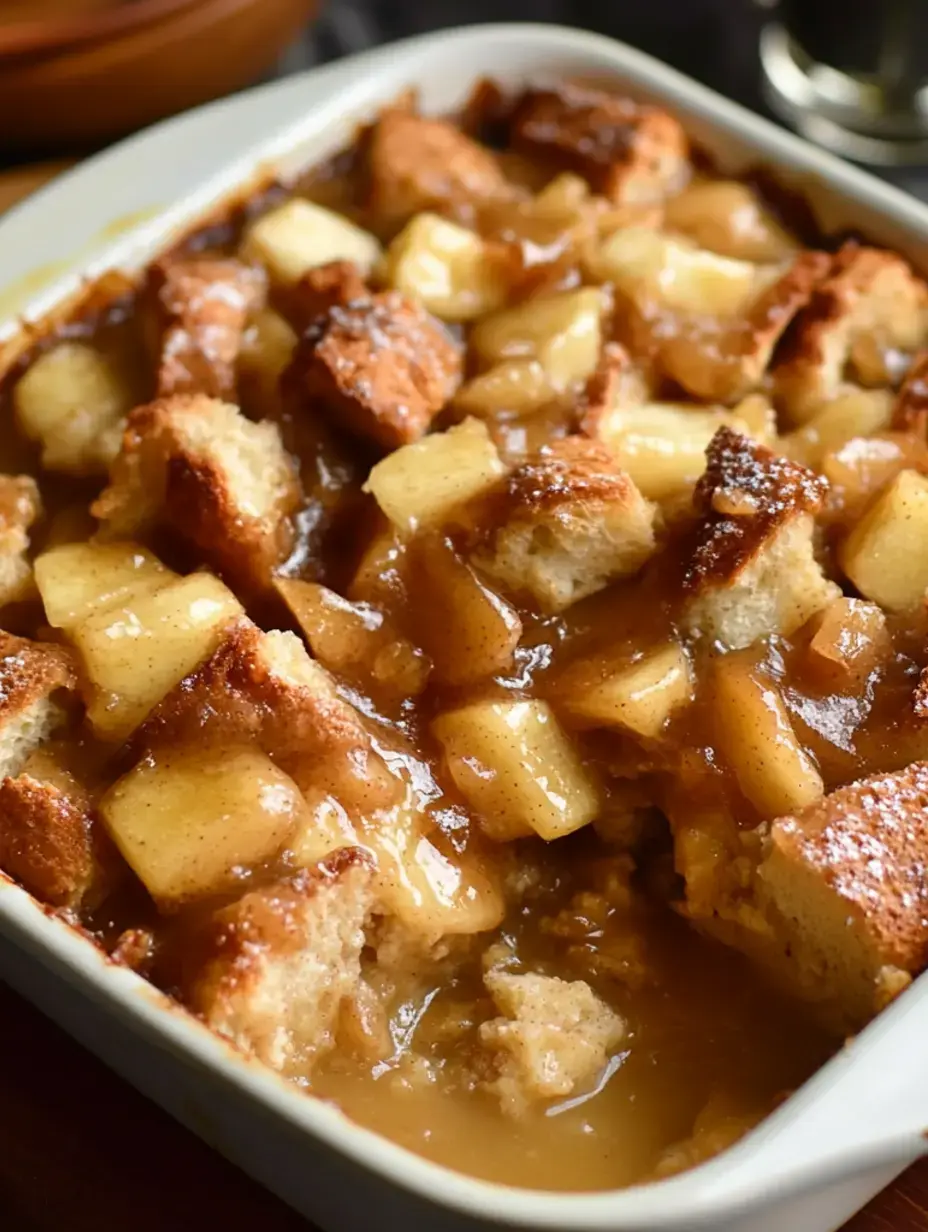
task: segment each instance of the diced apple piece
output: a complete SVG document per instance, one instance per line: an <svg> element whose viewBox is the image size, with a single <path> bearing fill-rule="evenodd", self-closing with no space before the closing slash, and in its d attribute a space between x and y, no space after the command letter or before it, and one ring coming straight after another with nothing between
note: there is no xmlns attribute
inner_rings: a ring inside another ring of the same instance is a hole
<svg viewBox="0 0 928 1232"><path fill-rule="evenodd" d="M834 601L822 614L818 627L809 644L808 651L812 666L827 679L839 685L864 680L878 663L891 652L892 646L883 611L874 603L842 596Z"/></svg>
<svg viewBox="0 0 928 1232"><path fill-rule="evenodd" d="M500 308L507 297L507 286L499 260L495 260L484 238L431 212L415 215L391 244L386 255L385 276L389 286L419 301L429 312L446 321L469 321Z"/></svg>
<svg viewBox="0 0 928 1232"><path fill-rule="evenodd" d="M82 342L63 341L39 357L14 386L13 399L18 423L24 434L42 446L42 465L48 469L79 475L104 473L119 449L123 419L135 404L134 390L113 362L95 347Z"/></svg>
<svg viewBox="0 0 928 1232"><path fill-rule="evenodd" d="M456 785L474 809L487 836L498 841L507 841L535 833L549 842L583 827L594 819L599 809L598 791L548 704L538 701L477 702L437 717L432 730L443 746L448 767Z"/></svg>
<svg viewBox="0 0 928 1232"><path fill-rule="evenodd" d="M855 437L868 437L888 426L892 415L894 397L891 391L884 389L859 389L841 395L821 408L808 423L785 436L782 440L783 452L807 465L819 467L826 454L839 450Z"/></svg>
<svg viewBox="0 0 928 1232"><path fill-rule="evenodd" d="M473 418L444 432L433 434L393 451L373 467L363 489L372 493L383 511L400 530L411 534L426 527L440 525L455 508L486 491L506 472L484 423Z"/></svg>
<svg viewBox="0 0 928 1232"><path fill-rule="evenodd" d="M268 411L276 407L280 376L291 360L297 341L297 334L290 325L280 314L269 308L264 308L255 315L243 338L239 359L240 374L246 379L250 378L259 398L261 411Z"/></svg>
<svg viewBox="0 0 928 1232"><path fill-rule="evenodd" d="M746 660L736 654L722 655L715 663L712 676L712 700L719 752L733 771L744 794L764 819L773 818L800 810L821 797L824 791L822 778L808 753L801 747L778 689Z"/></svg>
<svg viewBox="0 0 928 1232"><path fill-rule="evenodd" d="M515 609L505 600L484 584L472 568L458 556L449 540L433 534L414 544L412 557L413 592L420 597L411 614L415 623L414 634L432 661L434 679L444 684L461 685L486 678L509 668L522 632L522 623Z"/></svg>
<svg viewBox="0 0 928 1232"><path fill-rule="evenodd" d="M601 317L604 309L603 292L598 288L587 287L551 296L531 299L482 320L475 325L471 335L472 347L484 365L490 367L503 361L534 359L540 363L553 389L559 392L578 382L585 381L597 367L602 339Z"/></svg>
<svg viewBox="0 0 928 1232"><path fill-rule="evenodd" d="M593 271L598 278L613 282L640 305L655 302L673 310L728 319L742 314L779 273L779 266L763 266L722 256L647 227L628 227L616 231L604 241L592 262Z"/></svg>
<svg viewBox="0 0 928 1232"><path fill-rule="evenodd" d="M82 542L67 544L48 550L36 559L34 565L36 579L49 625L69 631L91 615L108 610L133 598L166 586L178 577L145 548L130 542L106 543Z"/></svg>
<svg viewBox="0 0 928 1232"><path fill-rule="evenodd" d="M903 470L868 508L841 548L840 559L844 571L861 593L886 610L897 612L915 610L923 604L928 586L928 478L912 470Z"/></svg>
<svg viewBox="0 0 928 1232"><path fill-rule="evenodd" d="M653 738L658 736L674 709L689 702L692 697L692 675L689 662L682 647L675 643L648 653L638 661L606 675L597 684L591 681L578 688L571 687L565 705L570 714L596 726L617 726Z"/></svg>
<svg viewBox="0 0 928 1232"><path fill-rule="evenodd" d="M127 603L93 613L73 629L72 637L92 686L87 715L96 734L105 740L123 741L170 690L216 649L228 624L243 611L237 599L223 583L210 574L201 573L178 579L162 589L132 597Z"/></svg>
<svg viewBox="0 0 928 1232"><path fill-rule="evenodd" d="M735 259L753 262L772 262L788 259L797 249L796 241L780 225L754 189L739 181L711 179L692 184L666 203L665 221L667 228L683 233L703 248Z"/></svg>
<svg viewBox="0 0 928 1232"><path fill-rule="evenodd" d="M542 364L533 359L505 361L476 376L459 389L454 399L456 408L490 420L500 414L519 415L529 414L552 400L556 394Z"/></svg>
<svg viewBox="0 0 928 1232"><path fill-rule="evenodd" d="M380 686L399 696L417 696L425 687L429 674L429 662L419 650L397 632L391 620L371 604L350 601L322 585L297 579L277 579L275 585L301 626L314 656L331 671L350 676L362 674L375 686Z"/></svg>
<svg viewBox="0 0 928 1232"><path fill-rule="evenodd" d="M157 760L145 759L109 790L100 804L101 819L126 860L162 909L233 888L250 867L269 860L307 819L308 809L296 784L259 750L245 747L186 751Z"/></svg>
<svg viewBox="0 0 928 1232"><path fill-rule="evenodd" d="M304 199L294 198L261 217L248 230L242 246L242 254L245 259L258 262L266 266L272 278L281 284L293 284L311 268L337 260L351 261L366 275L378 261L381 254L380 245L374 236L358 227L342 216Z"/></svg>

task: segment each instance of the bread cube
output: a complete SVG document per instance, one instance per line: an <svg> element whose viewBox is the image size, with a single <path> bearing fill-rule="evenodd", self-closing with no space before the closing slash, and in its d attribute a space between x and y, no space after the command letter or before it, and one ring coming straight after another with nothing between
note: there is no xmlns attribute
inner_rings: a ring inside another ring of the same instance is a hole
<svg viewBox="0 0 928 1232"><path fill-rule="evenodd" d="M485 584L470 566L458 555L450 541L439 535L430 535L417 540L412 550L411 590L419 598L410 613L415 636L432 663L432 678L437 682L454 686L467 684L504 672L512 666L514 652L522 633L522 623L514 608Z"/></svg>
<svg viewBox="0 0 928 1232"><path fill-rule="evenodd" d="M550 402L557 396L543 366L536 359L504 361L466 382L455 395L455 406L468 414L491 420L502 414L526 415Z"/></svg>
<svg viewBox="0 0 928 1232"><path fill-rule="evenodd" d="M501 969L491 969L483 980L501 1016L480 1025L479 1041L494 1054L497 1072L486 1087L498 1096L505 1113L518 1117L524 1115L533 1103L565 1097L585 1088L591 1088L605 1067L612 1051L622 1042L626 1033L625 1023L583 980L570 981L534 973L514 974Z"/></svg>
<svg viewBox="0 0 928 1232"><path fill-rule="evenodd" d="M923 440L928 434L928 350L923 350L916 355L900 388L892 409L891 426L896 431L917 433Z"/></svg>
<svg viewBox="0 0 928 1232"><path fill-rule="evenodd" d="M163 911L234 888L250 868L272 858L305 819L306 805L296 784L265 755L252 747L232 747L223 749L190 749L143 760L108 791L98 807L104 824L121 853Z"/></svg>
<svg viewBox="0 0 928 1232"><path fill-rule="evenodd" d="M404 446L389 454L371 469L363 489L373 494L381 509L398 529L407 534L440 525L450 517L456 508L489 490L506 472L484 422L469 418L461 424Z"/></svg>
<svg viewBox="0 0 928 1232"><path fill-rule="evenodd" d="M712 673L712 710L718 752L734 772L741 790L763 820L803 808L821 798L824 790L821 776L811 757L801 745L791 723L782 698L774 683L745 659L736 655L722 655L715 661Z"/></svg>
<svg viewBox="0 0 928 1232"><path fill-rule="evenodd" d="M618 727L649 738L658 737L674 710L692 700L693 681L690 663L682 646L674 643L648 652L631 664L613 669L580 667L567 685L564 706L571 716L591 726Z"/></svg>
<svg viewBox="0 0 928 1232"><path fill-rule="evenodd" d="M381 258L381 248L377 239L342 216L305 199L293 198L259 217L247 231L241 247L241 254L246 260L259 263L266 268L274 281L283 285L294 284L308 269L336 260L352 261L366 275Z"/></svg>
<svg viewBox="0 0 928 1232"><path fill-rule="evenodd" d="M558 612L620 578L635 574L656 549L654 526L655 510L603 445L574 436L554 443L511 474L497 506L497 517L488 543L473 554L474 563L514 593L526 593L546 612Z"/></svg>
<svg viewBox="0 0 928 1232"><path fill-rule="evenodd" d="M783 228L752 187L740 181L710 179L691 184L666 203L664 218L667 230L682 233L702 248L737 260L759 263L771 263L786 260L796 251L798 241Z"/></svg>
<svg viewBox="0 0 928 1232"><path fill-rule="evenodd" d="M94 610L71 629L71 637L81 657L89 685L88 718L96 734L105 741L123 741L173 687L214 651L229 624L241 613L241 605L229 589L211 574L197 573L152 591L137 593L119 604Z"/></svg>
<svg viewBox="0 0 928 1232"><path fill-rule="evenodd" d="M107 543L79 542L52 548L40 555L35 562L36 582L44 605L46 618L51 626L70 632L87 617L125 603L137 596L152 593L176 580L177 575L165 566L146 548L130 542Z"/></svg>
<svg viewBox="0 0 928 1232"><path fill-rule="evenodd" d="M23 771L14 777L5 777L0 784L0 868L46 905L73 910L91 911L100 905L115 881L114 856L80 792L70 792Z"/></svg>
<svg viewBox="0 0 928 1232"><path fill-rule="evenodd" d="M594 819L600 807L597 788L547 703L539 701L485 701L439 715L431 727L442 746L451 776L477 815L481 827L490 838L502 842L534 834L549 842L581 828Z"/></svg>
<svg viewBox="0 0 928 1232"><path fill-rule="evenodd" d="M772 374L778 404L793 424L804 424L823 405L845 391L845 382L855 376L856 354L861 345L881 352L913 352L928 342L928 287L899 255L847 242L833 260L831 271L795 322L788 351L782 355Z"/></svg>
<svg viewBox="0 0 928 1232"><path fill-rule="evenodd" d="M420 650L398 632L393 621L380 610L368 603L352 602L320 584L294 579L277 579L276 588L297 619L315 657L329 670L354 678L361 677L369 687L385 690L395 697L415 696L423 691L429 679L430 662Z"/></svg>
<svg viewBox="0 0 928 1232"><path fill-rule="evenodd" d="M373 747L371 737L359 712L340 696L328 672L308 656L301 640L293 633L277 631L265 633L246 619L229 626L214 652L169 691L132 742L138 753L167 748L256 742L304 791L312 788L330 793L347 809L368 811L394 804L400 793L399 785Z"/></svg>
<svg viewBox="0 0 928 1232"><path fill-rule="evenodd" d="M188 958L182 992L187 1003L209 1026L241 1049L284 1075L305 1080L316 1061L333 1047L342 1008L361 983L360 955L365 942L365 925L374 906L369 856L357 849L342 851L319 866L250 893L212 915L195 939Z"/></svg>
<svg viewBox="0 0 928 1232"><path fill-rule="evenodd" d="M422 117L405 107L386 107L372 127L362 149L366 157L367 206L380 225L391 230L400 226L414 214L433 209L467 215L479 204L495 197L510 195L511 191L494 155L448 121Z"/></svg>
<svg viewBox="0 0 928 1232"><path fill-rule="evenodd" d="M813 544L814 514L821 508L826 488L824 481L810 471L725 427L718 431L708 450L708 468L695 489L695 506L704 515L684 575L684 589L688 597L685 618L688 629L729 649L743 648L772 633L788 636L841 594L837 585L826 578L815 558Z"/></svg>
<svg viewBox="0 0 928 1232"><path fill-rule="evenodd" d="M586 287L552 296L533 298L477 322L470 336L471 346L483 365L489 367L507 360L535 360L541 365L554 391L559 392L587 379L596 368L602 340L601 316L604 310L603 292L598 288Z"/></svg>
<svg viewBox="0 0 928 1232"><path fill-rule="evenodd" d="M145 294L151 319L157 365L156 396L199 393L218 398L233 398L236 390L236 364L249 316L263 305L268 282L264 271L227 258L193 257L186 259L166 258L150 267Z"/></svg>
<svg viewBox="0 0 928 1232"><path fill-rule="evenodd" d="M370 299L372 295L357 265L350 261L335 260L313 268L302 275L298 282L278 296L288 319L292 324L298 336L313 325L317 318L326 314L338 307L345 307Z"/></svg>
<svg viewBox="0 0 928 1232"><path fill-rule="evenodd" d="M843 1030L857 1031L928 964L928 918L924 909L924 869L928 851L928 763L917 762L895 773L879 775L842 787L816 802L781 817L772 824L759 871L760 891L775 922L782 955L781 965L795 993L829 1007Z"/></svg>
<svg viewBox="0 0 928 1232"><path fill-rule="evenodd" d="M34 593L33 574L27 555L30 539L27 531L42 514L41 496L35 480L28 476L0 475L0 607L29 598Z"/></svg>
<svg viewBox="0 0 928 1232"><path fill-rule="evenodd" d="M165 525L204 554L206 560L244 589L264 589L274 568L288 556L295 535L291 517L303 499L294 461L284 449L277 424L249 422L234 405L199 395L176 395L136 409L129 418L122 448L112 468L110 484L91 507L109 537L130 537L152 524Z"/></svg>
<svg viewBox="0 0 928 1232"><path fill-rule="evenodd" d="M640 307L655 303L671 310L720 318L732 318L742 315L760 294L779 274L778 267L769 268L722 256L650 228L633 226L618 230L604 240L591 261L593 271L598 278L613 282Z"/></svg>
<svg viewBox="0 0 928 1232"><path fill-rule="evenodd" d="M0 631L0 779L16 775L33 752L69 720L69 703L77 688L75 665L72 654L62 647L34 642Z"/></svg>
<svg viewBox="0 0 928 1232"><path fill-rule="evenodd" d="M372 442L384 451L418 440L454 394L462 376L462 350L440 322L427 314L418 303L392 290L334 308L317 318L304 332L284 381L292 399L312 415L322 410L336 428Z"/></svg>
<svg viewBox="0 0 928 1232"><path fill-rule="evenodd" d="M529 87L516 102L510 122L510 137L516 149L551 166L582 174L594 188L618 204L649 204L661 201L681 189L690 176L689 143L680 122L665 110L579 84L562 83L552 88Z"/></svg>
<svg viewBox="0 0 928 1232"><path fill-rule="evenodd" d="M426 310L445 321L469 321L499 309L506 300L508 289L501 260L476 233L431 213L415 215L392 243L386 254L384 278L388 285L421 303Z"/></svg>
<svg viewBox="0 0 928 1232"><path fill-rule="evenodd" d="M105 474L108 466L118 452L125 417L136 403L135 390L116 364L105 354L89 343L68 340L60 342L39 356L14 386L13 401L18 424L25 436L41 445L41 464L46 469L80 476Z"/></svg>
<svg viewBox="0 0 928 1232"><path fill-rule="evenodd" d="M928 586L928 478L913 470L903 470L874 500L841 546L839 557L843 570L862 594L889 612L914 611L922 606Z"/></svg>

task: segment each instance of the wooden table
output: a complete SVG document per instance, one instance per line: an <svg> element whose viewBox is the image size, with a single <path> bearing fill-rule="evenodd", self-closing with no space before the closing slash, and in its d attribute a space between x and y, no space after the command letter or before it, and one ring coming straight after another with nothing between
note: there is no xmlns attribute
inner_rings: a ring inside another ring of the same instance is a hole
<svg viewBox="0 0 928 1232"><path fill-rule="evenodd" d="M202 1232L206 1228L271 1232L311 1232L306 1223L115 1076L13 992L0 984L0 1229L4 1232L185 1232ZM928 1160L915 1166L851 1222L843 1232L928 1232ZM50 164L0 176L0 211L59 171L62 164Z"/></svg>

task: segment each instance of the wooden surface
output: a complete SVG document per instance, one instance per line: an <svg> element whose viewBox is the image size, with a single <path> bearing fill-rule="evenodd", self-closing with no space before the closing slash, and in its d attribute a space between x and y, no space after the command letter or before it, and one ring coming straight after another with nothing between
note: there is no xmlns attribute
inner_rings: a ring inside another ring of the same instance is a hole
<svg viewBox="0 0 928 1232"><path fill-rule="evenodd" d="M0 1230L7 1232L187 1232L221 1227L225 1232L259 1228L262 1232L311 1232L308 1225L115 1076L13 992L0 983ZM928 1160L914 1167L847 1225L845 1232L928 1232ZM47 164L0 176L0 211L57 173L63 164Z"/></svg>

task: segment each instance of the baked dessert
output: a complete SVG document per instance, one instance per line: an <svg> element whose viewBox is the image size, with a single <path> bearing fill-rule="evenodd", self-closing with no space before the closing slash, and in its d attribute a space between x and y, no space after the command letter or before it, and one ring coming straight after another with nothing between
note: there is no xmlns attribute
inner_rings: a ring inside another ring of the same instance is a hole
<svg viewBox="0 0 928 1232"><path fill-rule="evenodd" d="M550 82L509 96L486 83L457 119L425 117L404 97L375 117L348 152L210 218L135 279L110 274L64 320L30 334L0 384L6 453L0 495L0 870L248 1054L366 1123L451 1166L510 1183L584 1190L668 1175L711 1156L747 1130L928 966L928 547L928 477L924 377L928 356L928 285L899 253L801 230L753 185L717 175L674 115L601 90Z"/></svg>

